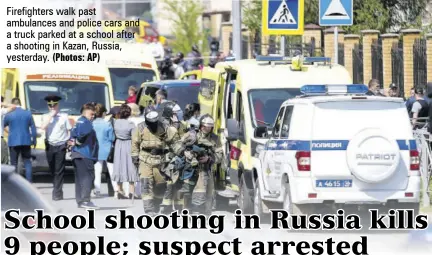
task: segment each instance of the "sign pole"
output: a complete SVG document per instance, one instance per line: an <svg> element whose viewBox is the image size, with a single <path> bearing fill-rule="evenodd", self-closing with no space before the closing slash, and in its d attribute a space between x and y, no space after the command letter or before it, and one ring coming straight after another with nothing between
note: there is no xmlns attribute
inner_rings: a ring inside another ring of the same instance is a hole
<svg viewBox="0 0 432 255"><path fill-rule="evenodd" d="M242 59L242 38L241 23L242 25L241 16L241 1L232 1L232 10L233 30L232 43L234 55L235 55L235 59L238 60Z"/></svg>
<svg viewBox="0 0 432 255"><path fill-rule="evenodd" d="M338 50L339 52L338 47L338 28L339 27L335 26L334 31L334 52L335 50L334 55L334 63L337 64L338 64Z"/></svg>
<svg viewBox="0 0 432 255"><path fill-rule="evenodd" d="M352 26L353 24L354 12L353 8L354 0L319 0L319 26L325 26L334 27L334 57L333 64L339 64L339 56L338 29L339 26Z"/></svg>
<svg viewBox="0 0 432 255"><path fill-rule="evenodd" d="M283 35L281 35L280 40L280 54L283 56L285 56L285 36Z"/></svg>

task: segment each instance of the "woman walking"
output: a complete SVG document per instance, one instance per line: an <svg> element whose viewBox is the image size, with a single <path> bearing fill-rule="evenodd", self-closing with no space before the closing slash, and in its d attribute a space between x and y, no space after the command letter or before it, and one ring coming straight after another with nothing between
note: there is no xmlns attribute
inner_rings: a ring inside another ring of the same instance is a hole
<svg viewBox="0 0 432 255"><path fill-rule="evenodd" d="M110 122L105 120L107 109L101 104L97 104L95 108L95 119L93 122L93 126L97 137L99 149L98 156L98 160L95 165L94 195L100 196L101 177L103 170L108 170L111 181L113 176L113 164L106 161L110 153L110 150L114 141L114 131L113 127ZM112 181L112 184L115 191L117 187L116 183Z"/></svg>
<svg viewBox="0 0 432 255"><path fill-rule="evenodd" d="M131 109L131 115L128 120L134 123L136 129L137 126L145 121L145 118L141 116L141 113L140 108L137 104L133 103L129 103L128 105ZM136 198L141 197L141 184L140 180L138 180L135 185L135 196ZM138 168L137 171L138 173Z"/></svg>
<svg viewBox="0 0 432 255"><path fill-rule="evenodd" d="M135 197L134 193L135 189L134 185L138 180L138 175L137 170L135 166L132 161L131 154L131 141L132 131L136 126L130 121L128 119L131 115L131 110L129 106L124 103L120 108L119 119L115 121L114 125L114 129L116 140L114 155L114 164L113 179L117 184L117 189L118 193L117 198L121 198L124 196L134 199ZM129 188L128 193L130 194L125 194L122 187L125 182L129 183Z"/></svg>

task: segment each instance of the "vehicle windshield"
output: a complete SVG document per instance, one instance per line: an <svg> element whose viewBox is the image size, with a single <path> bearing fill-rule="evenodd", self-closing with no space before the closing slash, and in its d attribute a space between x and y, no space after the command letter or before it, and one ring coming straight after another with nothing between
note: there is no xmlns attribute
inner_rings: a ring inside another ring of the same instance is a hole
<svg viewBox="0 0 432 255"><path fill-rule="evenodd" d="M154 71L150 69L130 68L109 68L111 79L111 83L113 88L114 98L115 101L125 101L129 97L128 90L129 86L135 86L138 91L142 83L150 81L156 80L156 75Z"/></svg>
<svg viewBox="0 0 432 255"><path fill-rule="evenodd" d="M281 89L257 89L249 91L248 96L251 109L251 114L252 122L254 127L259 126L264 126L268 125L272 127L280 107L283 102L296 96L300 95L300 88L283 88Z"/></svg>
<svg viewBox="0 0 432 255"><path fill-rule="evenodd" d="M69 115L81 115L80 111L83 104L91 102L100 103L106 106L107 109L110 109L110 99L107 84L81 81L28 81L24 83L27 108L34 114L43 114L48 113L47 103L44 99L46 96L54 94L62 97L60 104L60 111L68 114Z"/></svg>
<svg viewBox="0 0 432 255"><path fill-rule="evenodd" d="M167 99L170 100L177 102L177 103L181 108L183 111L187 104L193 103L197 103L198 101L199 86L190 85L182 86L170 86L166 88L168 97ZM157 87L147 86L144 94L149 95L153 98L155 97L155 94L159 87Z"/></svg>

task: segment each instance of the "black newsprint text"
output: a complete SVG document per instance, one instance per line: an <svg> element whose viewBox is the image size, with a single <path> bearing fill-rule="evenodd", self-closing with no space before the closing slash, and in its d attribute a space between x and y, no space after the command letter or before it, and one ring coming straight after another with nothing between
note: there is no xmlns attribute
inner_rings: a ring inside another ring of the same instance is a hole
<svg viewBox="0 0 432 255"><path fill-rule="evenodd" d="M264 229L268 231L279 229L294 231L335 230L355 231L363 228L359 215L353 214L346 215L343 210L338 210L335 214L319 215L291 215L284 210L271 210L269 224L261 224L259 215L250 215L242 214L241 210L237 210L232 218L226 215L211 215L191 214L188 210L176 211L168 215L163 214L155 216L131 214L121 208L118 213L104 216L101 226L97 224L97 219L101 219L94 210L87 210L81 215L46 214L43 210L35 210L34 214L22 213L18 210L11 209L4 214L4 229L6 234L10 234L3 240L4 251L9 255L21 254L21 247L27 247L31 254L39 255L46 254L121 254L126 255L131 250L137 251L141 255L186 254L190 255L207 254L323 254L368 254L368 238L364 235L359 235L356 240L346 241L337 241L326 234L322 240L312 241L303 240L299 241L285 240L265 240L261 234ZM381 229L397 230L402 229L426 229L428 220L427 215L414 215L413 210L391 210L386 214L378 214L378 210L370 210L370 226L366 227L371 231ZM152 238L144 238L132 247L126 240L127 234L115 240L109 240L99 231L92 240L81 240L86 236L99 229L106 233L110 231L119 235L132 229L145 230L146 236L151 236L152 231L164 231L164 237L159 240L149 240ZM13 235L24 230L28 232L45 230L54 231L53 240L20 240L21 235ZM80 241L66 240L61 240L61 235L69 230L80 230L83 235ZM170 240L170 231L180 231L189 239L183 240ZM190 240L195 235L199 237L208 236L207 240ZM239 230L248 230L250 235L235 234ZM213 238L217 235L223 235L222 238Z"/></svg>

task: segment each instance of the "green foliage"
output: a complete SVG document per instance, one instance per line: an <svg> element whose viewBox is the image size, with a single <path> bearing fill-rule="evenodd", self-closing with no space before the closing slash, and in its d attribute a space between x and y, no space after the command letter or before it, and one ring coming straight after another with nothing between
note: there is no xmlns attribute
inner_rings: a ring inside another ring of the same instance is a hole
<svg viewBox="0 0 432 255"><path fill-rule="evenodd" d="M393 27L402 28L420 28L421 24L421 20L419 19L423 13L425 9L426 4L428 0L375 0L380 2L383 4L384 8L388 9L389 13L389 28Z"/></svg>
<svg viewBox="0 0 432 255"><path fill-rule="evenodd" d="M305 24L318 24L319 22L319 0L305 0L304 11L304 18Z"/></svg>
<svg viewBox="0 0 432 255"><path fill-rule="evenodd" d="M245 26L254 34L259 31L261 30L262 18L262 0L252 0L250 1L246 1L242 2L243 12L242 21Z"/></svg>
<svg viewBox="0 0 432 255"><path fill-rule="evenodd" d="M172 31L175 38L173 41L172 47L175 52L182 52L185 54L191 51L192 45L196 44L201 46L201 49L207 48L206 34L202 33L202 29L197 21L201 18L204 9L200 2L201 1L189 0L184 0L180 1L176 0L163 0L164 6L164 17L172 22Z"/></svg>
<svg viewBox="0 0 432 255"><path fill-rule="evenodd" d="M345 27L343 28L349 33L358 33L362 30L371 29L378 30L384 34L390 25L390 10L385 8L383 4L378 0L363 0L361 1L354 1L354 22L353 26Z"/></svg>

